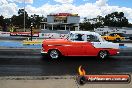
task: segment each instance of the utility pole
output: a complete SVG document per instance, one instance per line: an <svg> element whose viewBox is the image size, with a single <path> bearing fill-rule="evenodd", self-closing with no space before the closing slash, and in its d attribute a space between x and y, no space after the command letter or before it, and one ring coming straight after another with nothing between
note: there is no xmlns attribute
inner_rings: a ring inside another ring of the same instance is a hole
<svg viewBox="0 0 132 88"><path fill-rule="evenodd" d="M25 0L24 1L24 33L25 31Z"/></svg>
<svg viewBox="0 0 132 88"><path fill-rule="evenodd" d="M32 40L33 33L31 32L33 32L32 27L33 27L33 23L31 23L31 31L30 29L31 33L31 42Z"/></svg>

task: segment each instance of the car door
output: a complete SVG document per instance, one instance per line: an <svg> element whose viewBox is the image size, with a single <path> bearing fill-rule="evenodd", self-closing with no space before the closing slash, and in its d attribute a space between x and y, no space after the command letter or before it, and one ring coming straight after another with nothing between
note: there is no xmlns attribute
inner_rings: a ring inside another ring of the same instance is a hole
<svg viewBox="0 0 132 88"><path fill-rule="evenodd" d="M98 51L98 47L97 49L94 45L99 45L100 43L98 39L97 40L96 36L92 35L87 35L87 43L85 47L87 57L88 56L96 56L97 55L99 50Z"/></svg>
<svg viewBox="0 0 132 88"><path fill-rule="evenodd" d="M116 37L114 33L113 33L109 35L108 38L108 39L112 41L116 39Z"/></svg>
<svg viewBox="0 0 132 88"><path fill-rule="evenodd" d="M67 46L67 49L68 53L67 51L68 56L84 56L85 54L85 47L84 47L86 43L86 41L84 41L82 37L84 36L81 34L76 34L74 40L68 42L70 43L68 45L70 46Z"/></svg>
<svg viewBox="0 0 132 88"><path fill-rule="evenodd" d="M101 40L103 41L99 40L101 39L101 37L94 35L93 36L95 37L93 37L91 42L94 47L95 47L94 54L96 54L102 49L116 48L117 50L119 48L119 44L112 43L112 42L105 41Z"/></svg>

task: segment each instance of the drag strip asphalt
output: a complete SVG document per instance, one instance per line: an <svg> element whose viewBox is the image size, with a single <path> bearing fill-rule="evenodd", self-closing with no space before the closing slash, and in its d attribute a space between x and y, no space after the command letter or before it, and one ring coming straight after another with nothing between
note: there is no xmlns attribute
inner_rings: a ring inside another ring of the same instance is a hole
<svg viewBox="0 0 132 88"><path fill-rule="evenodd" d="M78 67L81 65L83 66L87 73L127 73L125 72L130 73L132 72L132 49L124 49L120 50L120 54L116 56L113 56L105 60L100 60L96 58L92 57L62 57L60 60L56 61L51 61L46 59L48 58L42 58L41 54L40 53L40 49L0 49L0 76L36 76L40 76L59 75L73 75L77 74Z"/></svg>

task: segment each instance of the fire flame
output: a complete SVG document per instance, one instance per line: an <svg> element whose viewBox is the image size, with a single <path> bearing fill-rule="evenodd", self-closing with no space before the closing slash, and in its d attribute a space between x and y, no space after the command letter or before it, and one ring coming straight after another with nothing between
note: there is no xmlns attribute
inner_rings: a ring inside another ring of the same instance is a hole
<svg viewBox="0 0 132 88"><path fill-rule="evenodd" d="M86 73L84 69L83 70L82 66L79 66L78 70L79 74L79 75L84 76Z"/></svg>

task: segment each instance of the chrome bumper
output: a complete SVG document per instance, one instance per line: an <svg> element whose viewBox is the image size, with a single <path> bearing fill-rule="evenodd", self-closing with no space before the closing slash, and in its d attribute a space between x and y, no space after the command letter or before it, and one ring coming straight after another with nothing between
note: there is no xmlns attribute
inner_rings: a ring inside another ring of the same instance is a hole
<svg viewBox="0 0 132 88"><path fill-rule="evenodd" d="M47 52L44 52L42 48L41 50L41 54L47 54Z"/></svg>
<svg viewBox="0 0 132 88"><path fill-rule="evenodd" d="M120 54L119 50L116 54L116 55Z"/></svg>

